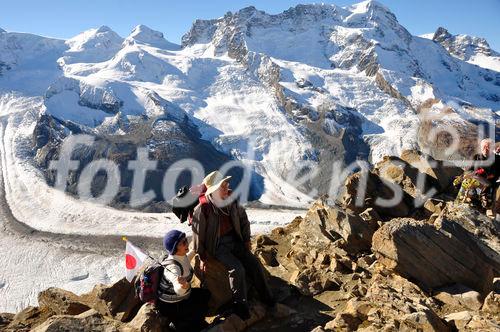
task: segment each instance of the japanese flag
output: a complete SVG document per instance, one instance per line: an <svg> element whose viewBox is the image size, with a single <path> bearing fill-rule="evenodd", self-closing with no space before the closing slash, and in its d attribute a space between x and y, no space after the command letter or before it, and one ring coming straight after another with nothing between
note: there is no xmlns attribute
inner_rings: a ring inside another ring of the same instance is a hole
<svg viewBox="0 0 500 332"><path fill-rule="evenodd" d="M126 274L126 278L130 283L137 272L141 267L147 257L147 255L137 247L130 242L124 238L126 242L125 258Z"/></svg>

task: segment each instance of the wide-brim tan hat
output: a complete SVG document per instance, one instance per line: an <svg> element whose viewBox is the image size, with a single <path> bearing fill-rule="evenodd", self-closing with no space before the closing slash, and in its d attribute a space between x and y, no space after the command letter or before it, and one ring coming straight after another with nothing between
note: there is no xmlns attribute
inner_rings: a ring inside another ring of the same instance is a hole
<svg viewBox="0 0 500 332"><path fill-rule="evenodd" d="M219 189L223 182L228 181L232 177L230 176L223 177L221 173L217 171L213 171L204 178L203 183L207 188L205 195L209 195L216 191L218 189Z"/></svg>

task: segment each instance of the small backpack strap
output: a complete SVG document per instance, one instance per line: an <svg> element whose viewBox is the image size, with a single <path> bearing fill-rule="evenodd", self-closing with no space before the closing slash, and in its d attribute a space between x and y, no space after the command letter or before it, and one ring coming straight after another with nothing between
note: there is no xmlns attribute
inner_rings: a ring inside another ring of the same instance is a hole
<svg viewBox="0 0 500 332"><path fill-rule="evenodd" d="M184 273L184 270L182 264L176 260L174 259L168 259L164 261L162 265L166 268L167 265L175 265L179 267L181 272L181 277Z"/></svg>

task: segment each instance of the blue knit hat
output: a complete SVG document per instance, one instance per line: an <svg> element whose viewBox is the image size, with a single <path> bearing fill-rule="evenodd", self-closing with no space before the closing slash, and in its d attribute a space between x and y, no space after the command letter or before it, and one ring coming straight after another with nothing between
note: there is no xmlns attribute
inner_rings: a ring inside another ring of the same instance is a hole
<svg viewBox="0 0 500 332"><path fill-rule="evenodd" d="M186 237L185 233L178 230L172 230L168 232L164 235L163 242L165 248L169 253L173 255L179 242Z"/></svg>

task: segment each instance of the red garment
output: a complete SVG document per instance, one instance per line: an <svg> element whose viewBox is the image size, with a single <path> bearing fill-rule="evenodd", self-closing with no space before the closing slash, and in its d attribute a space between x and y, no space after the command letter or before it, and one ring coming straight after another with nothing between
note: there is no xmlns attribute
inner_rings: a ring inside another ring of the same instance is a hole
<svg viewBox="0 0 500 332"><path fill-rule="evenodd" d="M190 188L189 190L192 195L197 196L198 196L198 200L200 204L204 204L207 203L207 198L205 197L205 193L207 189L207 188L204 183L197 185L196 185ZM192 224L193 210L191 210L188 215L188 222L191 227Z"/></svg>
<svg viewBox="0 0 500 332"><path fill-rule="evenodd" d="M221 213L219 219L219 236L221 236L221 237L230 233L233 229L233 227L231 219L229 215L224 215L226 214Z"/></svg>

